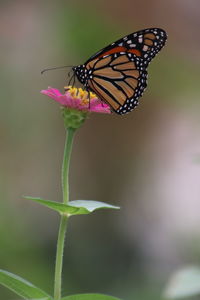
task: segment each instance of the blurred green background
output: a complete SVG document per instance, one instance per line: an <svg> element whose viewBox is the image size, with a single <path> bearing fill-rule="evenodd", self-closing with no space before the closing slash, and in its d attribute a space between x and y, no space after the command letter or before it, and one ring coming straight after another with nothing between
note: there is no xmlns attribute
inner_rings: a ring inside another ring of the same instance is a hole
<svg viewBox="0 0 200 300"><path fill-rule="evenodd" d="M52 1L32 1L18 0L14 1L0 1L1 66L0 71L1 92L0 115L0 267L21 276L52 293L56 242L59 218L55 213L23 199L22 195L38 196L57 201L61 200L60 173L65 135L59 105L39 93L49 86L62 89L68 83L67 70L52 71L41 76L40 71L46 67L65 65L77 65L84 62L93 53L124 35L148 27L160 27L168 31L167 45L150 65L148 87L137 109L126 116L93 114L79 131L75 140L70 173L71 199L92 199L122 206L120 211L100 211L88 216L81 216L71 219L66 240L63 289L64 294L91 292L108 293L126 300L153 300L160 299L163 288L170 274L184 264L198 264L200 259L200 105L200 70L199 1L174 0L162 1L155 0L93 1L86 0ZM17 296L0 286L0 300L14 300Z"/></svg>

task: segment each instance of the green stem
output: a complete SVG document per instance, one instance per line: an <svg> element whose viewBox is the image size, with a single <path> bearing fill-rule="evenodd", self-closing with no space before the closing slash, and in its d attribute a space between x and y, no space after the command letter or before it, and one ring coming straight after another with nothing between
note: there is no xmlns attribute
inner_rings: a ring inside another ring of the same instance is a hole
<svg viewBox="0 0 200 300"><path fill-rule="evenodd" d="M68 216L64 215L61 216L61 217L59 230L57 244L56 260L55 271L54 292L54 300L60 300L61 298L62 276L63 258L64 248L65 237L67 226ZM69 200L69 169L70 159L73 141L75 130L69 127L68 132L66 138L62 168L62 180L63 200L63 204L67 204Z"/></svg>
<svg viewBox="0 0 200 300"><path fill-rule="evenodd" d="M55 272L54 291L54 299L56 300L60 300L61 298L61 293L62 275L63 258L64 246L65 236L67 225L67 220L68 220L67 216L62 215L61 218L59 230L57 245L56 261Z"/></svg>
<svg viewBox="0 0 200 300"><path fill-rule="evenodd" d="M73 140L75 132L75 129L71 128L68 128L68 132L65 143L64 154L62 168L62 181L63 199L63 203L66 204L68 203L69 199L69 178L68 173L69 175L69 169L70 159L72 148Z"/></svg>

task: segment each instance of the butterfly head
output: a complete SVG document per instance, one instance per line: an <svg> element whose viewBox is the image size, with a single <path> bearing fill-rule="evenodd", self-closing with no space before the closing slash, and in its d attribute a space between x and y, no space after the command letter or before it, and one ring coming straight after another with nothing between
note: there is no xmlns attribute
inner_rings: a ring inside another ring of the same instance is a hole
<svg viewBox="0 0 200 300"><path fill-rule="evenodd" d="M72 68L72 69L80 82L84 85L86 85L87 81L87 75L88 77L87 70L85 67L85 65L80 65L78 66Z"/></svg>

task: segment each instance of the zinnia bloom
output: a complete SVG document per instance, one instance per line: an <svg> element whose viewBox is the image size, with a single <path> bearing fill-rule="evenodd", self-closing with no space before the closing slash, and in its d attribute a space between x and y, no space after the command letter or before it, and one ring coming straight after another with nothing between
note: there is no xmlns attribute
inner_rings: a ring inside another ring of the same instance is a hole
<svg viewBox="0 0 200 300"><path fill-rule="evenodd" d="M111 113L110 107L97 98L97 97L94 93L85 91L82 89L69 86L65 88L65 93L63 94L57 89L49 87L47 90L42 90L41 93L48 96L65 107L82 111L90 112L105 113Z"/></svg>
<svg viewBox="0 0 200 300"><path fill-rule="evenodd" d="M96 95L90 92L85 91L80 88L77 88L69 86L65 88L65 93L63 94L57 89L49 87L47 90L42 90L41 93L48 96L53 99L57 102L61 104L62 108L62 112L66 129L69 128L77 129L83 124L87 117L89 112L93 112L110 114L111 112L110 107L106 104L99 100Z"/></svg>

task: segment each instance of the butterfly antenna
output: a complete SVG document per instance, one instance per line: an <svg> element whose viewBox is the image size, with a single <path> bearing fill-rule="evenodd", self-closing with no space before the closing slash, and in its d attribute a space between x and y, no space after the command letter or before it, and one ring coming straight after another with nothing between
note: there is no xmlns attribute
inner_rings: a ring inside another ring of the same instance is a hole
<svg viewBox="0 0 200 300"><path fill-rule="evenodd" d="M41 75L42 74L47 71L59 69L67 68L71 68L74 66L63 66L59 67L47 68L41 71Z"/></svg>

